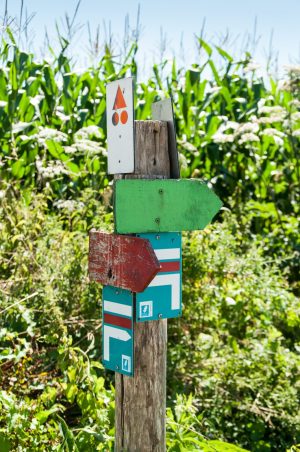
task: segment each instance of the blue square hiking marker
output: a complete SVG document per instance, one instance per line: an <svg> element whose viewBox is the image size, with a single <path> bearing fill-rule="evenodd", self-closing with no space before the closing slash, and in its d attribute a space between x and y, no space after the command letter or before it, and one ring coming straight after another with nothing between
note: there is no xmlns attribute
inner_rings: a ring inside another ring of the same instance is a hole
<svg viewBox="0 0 300 452"><path fill-rule="evenodd" d="M134 351L134 344L133 339L134 335L133 328L133 296L131 292L127 290L118 289L111 286L103 286L103 324L102 328L103 358L103 364L105 368L121 373L125 375L133 376L134 372L134 361L133 357Z"/></svg>
<svg viewBox="0 0 300 452"><path fill-rule="evenodd" d="M141 322L166 318L172 318L179 317L182 312L182 263L181 240L181 233L159 233L137 234L138 237L149 240L160 263L160 270L159 272L144 291L136 294L136 321Z"/></svg>

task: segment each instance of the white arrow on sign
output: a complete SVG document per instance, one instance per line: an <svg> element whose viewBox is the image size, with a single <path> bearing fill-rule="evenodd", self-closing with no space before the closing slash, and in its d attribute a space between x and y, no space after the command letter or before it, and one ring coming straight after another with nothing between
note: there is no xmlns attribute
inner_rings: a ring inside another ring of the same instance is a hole
<svg viewBox="0 0 300 452"><path fill-rule="evenodd" d="M104 353L104 360L109 362L110 358L110 338L112 338L126 342L131 339L131 338L130 334L126 331L118 328L106 325L103 326L103 327Z"/></svg>
<svg viewBox="0 0 300 452"><path fill-rule="evenodd" d="M169 285L171 286L171 308L172 310L176 309L180 309L180 275L181 274L178 273L174 274L159 274L155 276L155 277L149 285L148 287L166 286Z"/></svg>

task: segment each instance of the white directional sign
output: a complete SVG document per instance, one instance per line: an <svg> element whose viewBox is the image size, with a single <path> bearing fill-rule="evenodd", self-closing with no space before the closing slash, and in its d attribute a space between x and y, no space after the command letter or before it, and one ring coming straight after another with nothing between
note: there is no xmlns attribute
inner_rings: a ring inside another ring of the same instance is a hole
<svg viewBox="0 0 300 452"><path fill-rule="evenodd" d="M107 136L108 160L108 174L116 174L133 173L135 168L134 163L134 116L133 93L133 78L125 78L107 84L106 91Z"/></svg>

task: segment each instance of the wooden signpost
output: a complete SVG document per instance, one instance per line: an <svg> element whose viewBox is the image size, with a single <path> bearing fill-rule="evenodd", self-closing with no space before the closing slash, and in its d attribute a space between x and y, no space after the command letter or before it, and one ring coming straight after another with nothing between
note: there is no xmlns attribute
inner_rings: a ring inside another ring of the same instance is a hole
<svg viewBox="0 0 300 452"><path fill-rule="evenodd" d="M136 121L133 134L133 104L127 101L133 80L124 79L107 85L108 155L108 172L115 175L114 200L115 234L111 235L94 231L90 232L89 274L91 279L103 283L103 325L102 329L103 351L103 363L106 368L116 371L116 425L115 452L165 452L167 318L178 317L182 313L181 300L182 272L181 230L204 229L221 207L221 201L206 184L198 180L185 180L173 179L179 176L178 161L171 103L159 103L153 108L154 116L164 121ZM131 125L124 134L121 125L125 127L129 120ZM136 234L127 236L117 234Z"/></svg>
<svg viewBox="0 0 300 452"><path fill-rule="evenodd" d="M176 179L180 178L180 174L179 159L177 147L176 142L176 133L174 119L172 102L171 99L166 99L159 101L152 104L152 116L153 120L166 121L168 125L168 149L170 161L170 177Z"/></svg>

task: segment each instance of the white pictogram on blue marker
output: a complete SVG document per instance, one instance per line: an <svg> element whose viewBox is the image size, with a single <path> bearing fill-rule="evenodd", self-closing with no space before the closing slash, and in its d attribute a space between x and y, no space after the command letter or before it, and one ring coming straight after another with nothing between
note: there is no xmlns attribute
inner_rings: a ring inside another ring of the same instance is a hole
<svg viewBox="0 0 300 452"><path fill-rule="evenodd" d="M141 302L139 308L140 306L140 313L139 317L141 318L145 318L152 317L153 313L153 302L151 301L143 301L145 302Z"/></svg>
<svg viewBox="0 0 300 452"><path fill-rule="evenodd" d="M122 370L126 372L131 372L131 358L130 356L122 355Z"/></svg>

